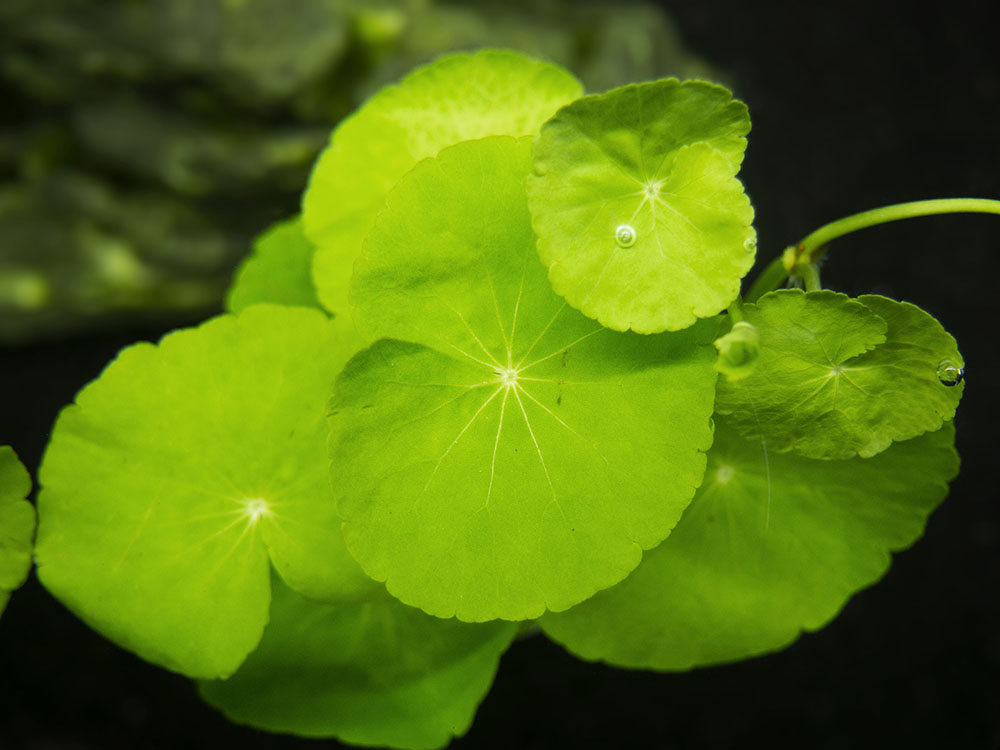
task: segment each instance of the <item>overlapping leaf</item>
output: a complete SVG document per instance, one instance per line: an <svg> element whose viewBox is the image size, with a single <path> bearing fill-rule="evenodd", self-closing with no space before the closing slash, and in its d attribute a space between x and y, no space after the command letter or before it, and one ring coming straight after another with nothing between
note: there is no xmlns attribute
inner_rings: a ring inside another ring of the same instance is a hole
<svg viewBox="0 0 1000 750"><path fill-rule="evenodd" d="M382 89L332 133L331 143L318 160L302 203L306 233L317 246L314 271L320 301L330 310L339 313L348 309L348 291L353 264L360 253L363 240L394 183L419 160L434 155L445 146L490 135L533 135L554 111L582 94L579 82L563 69L510 51L484 50L473 53L450 54L407 75L399 84Z"/></svg>
<svg viewBox="0 0 1000 750"><path fill-rule="evenodd" d="M945 385L937 375L943 361L953 363L956 368L965 367L954 340L933 317L915 306L868 294L856 300L828 291L806 293L796 290L784 290L766 295L744 310L745 317L760 333L760 355L752 375L738 381L720 380L717 408L744 436L762 435L771 451L794 451L813 458L843 458L875 455L895 441L906 440L936 428L953 417L965 384Z"/></svg>
<svg viewBox="0 0 1000 750"><path fill-rule="evenodd" d="M535 145L535 172L528 182L529 202L541 256L555 290L586 315L611 328L648 333L682 329L725 308L738 294L741 279L753 264L756 244L752 207L736 175L743 157L750 124L746 107L722 87L698 81L665 80L626 86L604 94L583 97L564 108L545 124Z"/></svg>
<svg viewBox="0 0 1000 750"><path fill-rule="evenodd" d="M32 545L35 528L35 512L33 506L25 499L31 491L31 479L12 448L8 446L0 446L0 614L4 610L11 593L24 583L31 565Z"/></svg>
<svg viewBox="0 0 1000 750"><path fill-rule="evenodd" d="M352 744L409 748L444 747L453 736L464 734L493 679L499 659L512 640L517 626L511 623L468 624L434 618L384 595L367 603L326 605L302 598L274 577L270 620L259 647L229 680L200 683L202 696L234 721L273 731L313 737L335 737Z"/></svg>
<svg viewBox="0 0 1000 750"><path fill-rule="evenodd" d="M522 182L530 168L529 141L495 137L455 145L415 167L396 187L357 264L353 291L358 327L371 338L387 337L353 359L339 378L330 410L332 471L347 545L364 569L400 599L436 615L471 620L532 618L546 609L561 610L618 581L638 564L642 552L667 536L700 481L711 436L715 321L707 321L683 332L650 337L612 332L579 314L553 293L535 251Z"/></svg>
<svg viewBox="0 0 1000 750"><path fill-rule="evenodd" d="M331 496L324 449L324 403L331 379L354 350L337 323L316 310L258 304L236 316L224 315L196 328L169 334L159 345L139 344L127 349L60 415L42 466L37 554L40 581L72 610L105 635L150 661L193 676L214 678L231 673L258 642L267 618L269 559L292 586L313 598L358 598L374 588L346 553Z"/></svg>
<svg viewBox="0 0 1000 750"><path fill-rule="evenodd" d="M628 667L675 670L745 658L785 647L803 631L825 626L853 593L879 580L890 564L890 552L910 546L922 533L928 514L946 497L948 481L957 474L958 462L953 447L954 431L950 423L935 432L894 445L874 458L826 461L785 454L766 456L758 441L742 439L720 419L703 485L668 540L647 555L637 570L621 584L564 613L546 615L539 622L548 635L582 657Z"/></svg>
<svg viewBox="0 0 1000 750"><path fill-rule="evenodd" d="M252 253L238 269L232 285L227 294L226 305L228 311L238 313L252 304L269 303L308 307L320 307L312 279L312 261L315 248L304 235L299 216L274 224L255 240Z"/></svg>

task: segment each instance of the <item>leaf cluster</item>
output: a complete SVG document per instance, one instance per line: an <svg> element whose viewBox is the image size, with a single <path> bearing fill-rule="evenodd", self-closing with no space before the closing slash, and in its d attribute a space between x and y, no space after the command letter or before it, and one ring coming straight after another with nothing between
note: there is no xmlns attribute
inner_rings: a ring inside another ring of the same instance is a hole
<svg viewBox="0 0 1000 750"><path fill-rule="evenodd" d="M369 745L439 747L467 729L517 631L531 622L580 657L653 670L680 670L772 652L831 619L853 593L881 577L893 552L915 542L957 471L952 418L963 388L954 375L964 366L953 339L919 307L879 297L781 289L739 306L739 290L756 252L752 207L737 176L751 125L746 107L715 83L666 79L583 97L580 82L557 66L500 49L446 56L380 91L334 131L304 193L302 214L263 233L228 294L229 313L124 352L61 413L41 469L36 557L41 582L86 622L143 658L196 679L203 697L235 720L267 729Z"/></svg>

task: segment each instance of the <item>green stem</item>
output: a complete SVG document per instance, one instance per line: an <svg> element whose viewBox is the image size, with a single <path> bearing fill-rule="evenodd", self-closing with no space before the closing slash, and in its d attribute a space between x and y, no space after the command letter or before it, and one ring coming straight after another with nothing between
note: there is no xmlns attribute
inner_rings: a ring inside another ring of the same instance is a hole
<svg viewBox="0 0 1000 750"><path fill-rule="evenodd" d="M803 255L807 253L811 255L821 251L831 241L864 228L915 217L955 213L990 213L1000 215L1000 201L990 199L956 198L918 201L892 205L874 209L849 216L825 225L806 236L798 245ZM816 257L810 257L809 261L815 261Z"/></svg>
<svg viewBox="0 0 1000 750"><path fill-rule="evenodd" d="M926 200L897 204L870 210L849 216L825 225L806 236L797 244L785 249L783 255L771 262L753 283L745 298L745 302L755 302L764 294L777 288L792 274L807 276L806 266L815 263L824 253L828 244L834 240L864 228L915 217L956 213L986 213L1000 215L1000 201L990 199L957 198ZM807 289L810 282L806 277Z"/></svg>
<svg viewBox="0 0 1000 750"><path fill-rule="evenodd" d="M754 303L763 295L779 287L789 276L790 270L785 263L785 254L775 259L758 275L745 296L744 303Z"/></svg>
<svg viewBox="0 0 1000 750"><path fill-rule="evenodd" d="M796 275L800 276L803 280L806 291L818 291L822 289L818 269L816 263L807 263L799 265L796 269Z"/></svg>
<svg viewBox="0 0 1000 750"><path fill-rule="evenodd" d="M739 322L744 320L741 297L738 295L733 301L728 308L728 312L731 322L734 323Z"/></svg>

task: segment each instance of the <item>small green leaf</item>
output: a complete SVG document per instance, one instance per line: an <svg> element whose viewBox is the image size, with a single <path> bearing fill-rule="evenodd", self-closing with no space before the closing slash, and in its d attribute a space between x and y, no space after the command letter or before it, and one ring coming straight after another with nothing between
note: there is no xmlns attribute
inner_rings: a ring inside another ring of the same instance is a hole
<svg viewBox="0 0 1000 750"><path fill-rule="evenodd" d="M368 573L401 600L435 615L473 621L533 618L547 609L561 610L618 581L637 565L642 553L667 535L700 482L711 435L710 418L714 393L714 319L680 333L649 337L611 332L576 312L552 292L534 249L523 184L530 167L529 141L500 136L457 144L416 166L394 189L356 267L353 296L359 329L382 340L353 359L339 378L331 405L331 455L336 494L348 548Z"/></svg>
<svg viewBox="0 0 1000 750"><path fill-rule="evenodd" d="M581 84L564 69L505 50L483 50L473 53L453 53L410 73L398 84L381 90L333 132L329 146L320 156L303 199L303 218L307 235L319 247L315 256L314 277L322 305L338 314L348 309L348 291L353 264L360 254L362 242L393 185L419 160L436 155L441 148L458 142L493 135L531 136L557 108L581 95Z"/></svg>
<svg viewBox="0 0 1000 750"><path fill-rule="evenodd" d="M541 256L555 290L572 305L609 328L647 333L683 329L699 318L715 316L737 296L741 280L753 263L756 245L752 208L737 175L750 126L746 107L723 88L706 82L666 80L617 88L605 94L584 97L561 109L543 128L535 144L535 172L528 180L529 202Z"/></svg>
<svg viewBox="0 0 1000 750"><path fill-rule="evenodd" d="M200 683L201 696L234 721L271 731L314 737L334 737L351 744L408 748L439 748L468 730L476 709L491 685L501 654L508 648L518 627L512 623L469 624L434 618L386 596L360 604L328 605L303 599L273 576L271 617L260 646L230 679Z"/></svg>
<svg viewBox="0 0 1000 750"><path fill-rule="evenodd" d="M26 499L31 490L31 479L12 448L8 446L0 446L0 614L4 610L12 592L21 586L26 579L31 566L32 546L36 520L34 507Z"/></svg>
<svg viewBox="0 0 1000 750"><path fill-rule="evenodd" d="M743 440L720 419L702 487L669 538L649 554L629 579L564 613L547 615L539 621L545 633L579 656L627 667L672 671L736 660L784 648L803 630L818 630L836 615L852 594L878 580L890 565L890 552L906 548L922 535L928 514L943 500L959 466L950 422L938 431L894 445L874 458L824 461L787 454L766 456L758 441Z"/></svg>
<svg viewBox="0 0 1000 750"><path fill-rule="evenodd" d="M737 321L730 331L718 339L714 343L719 355L716 365L716 369L730 379L737 380L744 378L752 373L759 357L759 333L755 327L745 321Z"/></svg>
<svg viewBox="0 0 1000 750"><path fill-rule="evenodd" d="M252 253L239 268L226 298L226 310L237 313L256 302L320 308L312 278L312 261L315 248L304 235L299 216L274 224L255 239Z"/></svg>
<svg viewBox="0 0 1000 750"><path fill-rule="evenodd" d="M762 435L771 451L792 451L814 458L870 457L886 449L893 441L906 440L936 428L953 417L965 385L946 386L937 375L943 361L965 367L954 340L933 317L915 306L870 294L856 300L830 291L804 293L798 290L784 290L763 296L756 304L744 306L744 317L760 331L760 357L753 374L739 381L720 381L717 407L744 436Z"/></svg>
<svg viewBox="0 0 1000 750"><path fill-rule="evenodd" d="M84 389L58 420L40 472L38 576L48 589L95 629L146 659L192 676L213 678L230 674L257 644L267 618L269 558L291 586L312 597L357 599L375 588L346 554L329 488L323 406L331 379L354 350L337 323L316 310L257 304L238 316L226 315L165 337L159 345L139 344L124 350L99 378Z"/></svg>

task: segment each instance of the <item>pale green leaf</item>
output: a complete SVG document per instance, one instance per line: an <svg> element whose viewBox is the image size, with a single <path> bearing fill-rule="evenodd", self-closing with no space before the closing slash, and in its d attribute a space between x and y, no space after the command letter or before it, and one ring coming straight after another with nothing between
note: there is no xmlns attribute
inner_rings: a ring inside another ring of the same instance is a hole
<svg viewBox="0 0 1000 750"><path fill-rule="evenodd" d="M375 601L355 604L327 605L301 598L274 577L271 618L259 647L229 680L200 683L200 694L234 721L270 731L313 737L334 737L351 744L405 748L440 748L469 728L476 709L491 685L500 657L513 640L517 626L511 623L470 624L434 618L384 595Z"/></svg>
<svg viewBox="0 0 1000 750"><path fill-rule="evenodd" d="M684 329L697 319L716 315L737 296L741 279L753 264L756 244L752 208L737 175L751 124L745 106L723 88L706 82L667 80L629 85L603 94L584 97L561 109L543 128L535 144L535 172L528 180L529 203L541 257L556 292L584 314L611 328L646 333Z"/></svg>
<svg viewBox="0 0 1000 750"><path fill-rule="evenodd" d="M269 303L318 308L319 304L312 279L312 263L314 247L303 234L300 217L295 217L273 225L255 239L252 253L238 269L226 298L226 310L238 313L253 303Z"/></svg>
<svg viewBox="0 0 1000 750"><path fill-rule="evenodd" d="M331 380L354 350L339 326L317 310L257 304L238 316L224 315L195 328L172 333L156 344L130 346L60 414L41 469L37 555L39 578L48 589L95 629L146 659L192 676L217 677L231 673L257 644L267 618L269 558L292 587L316 598L358 598L374 587L347 555L331 496L325 450L324 402Z"/></svg>
<svg viewBox="0 0 1000 750"><path fill-rule="evenodd" d="M720 420L702 487L669 538L646 556L639 568L623 583L566 612L541 618L542 630L579 656L625 667L676 670L742 659L785 647L803 631L818 630L836 615L853 593L878 581L890 565L890 552L906 548L922 535L928 514L946 497L948 481L956 475L959 463L953 447L954 431L950 423L936 432L896 444L874 458L824 461L787 454L765 456L759 440L743 440Z"/></svg>
<svg viewBox="0 0 1000 750"><path fill-rule="evenodd" d="M752 373L756 365L759 354L759 333L755 327L745 321L741 320L732 325L732 329L713 343L718 351L718 358L716 362L716 369L731 380L738 380L746 377Z"/></svg>
<svg viewBox="0 0 1000 750"><path fill-rule="evenodd" d="M938 370L943 362L965 367L954 340L933 317L915 306L870 294L856 300L828 291L804 293L798 290L784 290L763 296L756 304L744 306L745 319L760 330L760 356L752 375L738 381L720 381L717 408L745 436L762 435L771 451L793 451L816 458L870 457L885 449L894 441L906 440L936 428L953 417L965 384L949 387L939 379Z"/></svg>
<svg viewBox="0 0 1000 750"><path fill-rule="evenodd" d="M561 610L618 581L638 564L642 552L667 536L700 481L711 436L716 321L707 321L683 332L650 337L612 332L579 314L553 293L534 249L522 180L531 167L528 140L495 137L458 144L414 168L393 191L357 265L353 291L359 328L372 337L389 337L353 359L338 380L330 410L332 472L347 545L366 572L405 602L439 616L471 620L532 618L547 609Z"/></svg>
<svg viewBox="0 0 1000 750"><path fill-rule="evenodd" d="M321 303L331 311L342 314L349 307L347 294L353 265L361 250L362 242L394 183L419 160L436 155L441 148L462 141L492 135L531 136L557 108L581 95L580 83L562 68L502 49L448 55L407 75L399 83L381 90L333 132L329 147L320 156L303 199L303 218L307 235L318 247L314 264L314 276Z"/></svg>
<svg viewBox="0 0 1000 750"><path fill-rule="evenodd" d="M12 592L24 583L31 565L32 545L35 528L35 512L33 506L25 499L31 491L31 479L12 448L8 446L0 446L0 613L2 613Z"/></svg>

